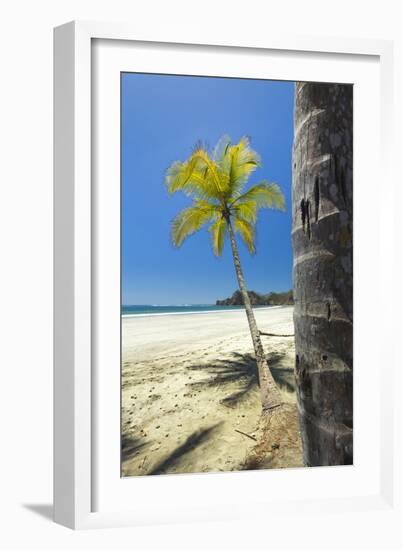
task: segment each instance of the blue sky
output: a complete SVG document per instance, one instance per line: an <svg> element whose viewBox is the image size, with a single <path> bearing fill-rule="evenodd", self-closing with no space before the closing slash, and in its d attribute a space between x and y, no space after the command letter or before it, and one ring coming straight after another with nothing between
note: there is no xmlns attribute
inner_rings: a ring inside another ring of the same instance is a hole
<svg viewBox="0 0 403 550"><path fill-rule="evenodd" d="M248 289L264 293L291 289L292 284L291 217L291 162L293 131L293 83L258 80L123 73L122 79L122 304L212 304L218 299L227 297L238 288L229 244L227 241L222 257L216 258L213 254L207 229L203 229L186 240L181 248L175 248L170 241L170 223L179 211L190 204L190 199L179 193L169 196L164 185L164 172L174 160L186 160L197 141L201 140L213 147L222 135L228 134L235 143L244 135L250 136L253 148L261 155L263 166L252 175L250 184L266 179L277 182L286 196L287 213L264 209L260 211L257 226L257 253L251 257L242 242L238 244Z"/></svg>

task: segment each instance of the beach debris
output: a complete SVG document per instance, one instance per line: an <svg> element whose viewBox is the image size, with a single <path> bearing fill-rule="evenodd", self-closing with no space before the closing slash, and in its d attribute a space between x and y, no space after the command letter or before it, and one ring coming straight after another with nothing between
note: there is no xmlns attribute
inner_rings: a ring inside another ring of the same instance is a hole
<svg viewBox="0 0 403 550"><path fill-rule="evenodd" d="M240 430L236 429L235 430L236 432L249 438L255 441L257 441L256 437L253 435L248 434Z"/></svg>
<svg viewBox="0 0 403 550"><path fill-rule="evenodd" d="M281 448L279 447L281 446L277 443L275 443L271 445L271 447L273 450Z"/></svg>
<svg viewBox="0 0 403 550"><path fill-rule="evenodd" d="M159 429L160 427L160 425L156 426L156 429Z"/></svg>
<svg viewBox="0 0 403 550"><path fill-rule="evenodd" d="M275 337L294 337L294 334L280 334L268 333L260 331L259 330L260 335Z"/></svg>
<svg viewBox="0 0 403 550"><path fill-rule="evenodd" d="M148 399L152 400L150 401L155 401L161 399L161 395L157 394L150 394L149 396L148 394Z"/></svg>

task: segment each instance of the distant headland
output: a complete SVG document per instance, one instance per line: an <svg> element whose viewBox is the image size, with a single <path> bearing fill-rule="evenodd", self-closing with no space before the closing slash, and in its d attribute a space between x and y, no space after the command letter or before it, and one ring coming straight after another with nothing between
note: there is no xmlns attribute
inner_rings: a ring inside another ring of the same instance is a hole
<svg viewBox="0 0 403 550"><path fill-rule="evenodd" d="M293 305L293 294L292 290L284 292L271 292L267 294L260 294L254 291L247 291L252 305ZM221 300L216 301L216 306L230 306L243 305L242 295L240 291L236 290L231 297Z"/></svg>

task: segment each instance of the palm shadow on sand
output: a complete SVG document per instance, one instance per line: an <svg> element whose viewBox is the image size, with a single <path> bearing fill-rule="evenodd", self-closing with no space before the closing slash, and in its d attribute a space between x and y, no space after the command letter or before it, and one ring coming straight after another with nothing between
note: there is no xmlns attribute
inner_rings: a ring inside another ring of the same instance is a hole
<svg viewBox="0 0 403 550"><path fill-rule="evenodd" d="M237 384L238 388L220 401L221 403L232 408L247 397L249 393L259 385L259 380L256 360L253 354L243 354L235 352L232 359L218 361L212 365L193 365L188 367L189 370L200 371L209 375L203 380L191 383L193 387L207 386L214 387L222 385ZM294 369L281 364L286 353L271 352L266 355L271 372L280 389L290 392L295 392L295 386Z"/></svg>
<svg viewBox="0 0 403 550"><path fill-rule="evenodd" d="M151 443L150 441L144 441L142 437L130 436L132 437L123 436L121 440L121 459L122 463L131 458L137 454L142 454Z"/></svg>
<svg viewBox="0 0 403 550"><path fill-rule="evenodd" d="M153 469L149 471L147 475L154 475L166 473L167 469L172 467L180 461L183 456L193 451L200 445L208 441L217 429L222 423L222 421L207 428L195 431L188 437L184 443L179 446L165 458L156 465Z"/></svg>

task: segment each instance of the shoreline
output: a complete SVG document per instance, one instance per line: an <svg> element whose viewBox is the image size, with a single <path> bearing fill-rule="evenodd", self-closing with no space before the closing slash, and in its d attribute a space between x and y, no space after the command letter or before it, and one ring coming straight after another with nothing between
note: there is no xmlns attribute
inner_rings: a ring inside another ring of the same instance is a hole
<svg viewBox="0 0 403 550"><path fill-rule="evenodd" d="M162 316L177 315L194 315L205 314L220 313L218 314L227 313L233 313L245 311L245 309L242 305L238 307L228 308L229 309L205 310L199 311L195 310L183 311L161 312L151 313L153 312L143 313L121 313L121 318L124 319L129 318ZM251 306L256 311L260 311L278 309L276 308L291 307L285 303L284 305L264 306Z"/></svg>

